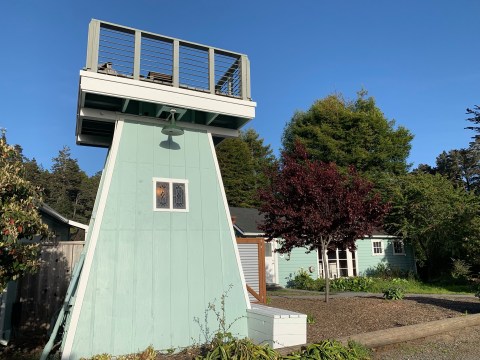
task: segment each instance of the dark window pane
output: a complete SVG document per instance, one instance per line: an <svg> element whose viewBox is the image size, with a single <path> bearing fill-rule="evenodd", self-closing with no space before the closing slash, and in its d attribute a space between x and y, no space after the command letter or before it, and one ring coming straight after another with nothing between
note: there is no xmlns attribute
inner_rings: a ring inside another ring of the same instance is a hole
<svg viewBox="0 0 480 360"><path fill-rule="evenodd" d="M156 185L156 208L161 209L168 209L170 208L169 199L169 184L166 182L157 182Z"/></svg>
<svg viewBox="0 0 480 360"><path fill-rule="evenodd" d="M173 201L173 209L186 209L185 187L185 183L173 183L172 185Z"/></svg>

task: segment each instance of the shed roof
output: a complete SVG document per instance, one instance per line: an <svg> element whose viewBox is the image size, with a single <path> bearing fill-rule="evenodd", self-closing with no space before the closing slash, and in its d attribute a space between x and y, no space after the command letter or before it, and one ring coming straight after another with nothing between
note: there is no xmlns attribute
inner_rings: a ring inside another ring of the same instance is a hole
<svg viewBox="0 0 480 360"><path fill-rule="evenodd" d="M258 225L262 223L264 219L264 216L260 214L258 210L250 208L230 207L230 212L232 217L234 221L234 227L244 235L253 235L255 236L263 234L263 231L258 228Z"/></svg>

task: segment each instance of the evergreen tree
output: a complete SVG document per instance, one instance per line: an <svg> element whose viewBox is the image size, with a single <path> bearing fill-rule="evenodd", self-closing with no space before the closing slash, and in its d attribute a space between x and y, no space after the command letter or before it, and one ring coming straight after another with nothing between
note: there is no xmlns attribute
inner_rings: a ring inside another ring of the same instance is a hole
<svg viewBox="0 0 480 360"><path fill-rule="evenodd" d="M275 158L269 145L264 145L263 140L256 131L249 128L246 132L240 132L240 138L232 138L223 140L216 148L217 156L224 184L228 202L230 206L247 207L256 207L260 204L257 195L258 190L266 186L267 181L266 172L275 162Z"/></svg>
<svg viewBox="0 0 480 360"><path fill-rule="evenodd" d="M284 149L288 152L292 151L295 141L299 141L307 148L307 152L315 159L326 163L333 162L344 168L353 165L358 171L372 173L386 172L394 174L403 174L407 172L409 165L407 161L413 136L406 128L400 126L396 128L394 120L388 120L378 107L372 97L366 97L366 91L359 91L356 101L348 101L338 94L333 94L315 102L307 112L297 112L285 128L282 141Z"/></svg>
<svg viewBox="0 0 480 360"><path fill-rule="evenodd" d="M229 138L222 141L216 148L217 157L229 206L242 207L253 207L255 204L255 172L254 165L250 150L247 144L240 138Z"/></svg>
<svg viewBox="0 0 480 360"><path fill-rule="evenodd" d="M70 219L75 219L76 215L78 198L80 194L80 186L86 175L79 167L76 159L72 159L71 156L69 147L65 146L60 150L58 156L54 158L51 170L50 183L49 181L47 203L58 212Z"/></svg>
<svg viewBox="0 0 480 360"><path fill-rule="evenodd" d="M474 130L475 132L480 133L480 122L480 106L476 105L474 105L473 109L469 108L466 109L466 114L470 116L467 120L478 126L471 126L465 128L467 129ZM474 139L479 140L480 140L480 135L476 135L475 134Z"/></svg>

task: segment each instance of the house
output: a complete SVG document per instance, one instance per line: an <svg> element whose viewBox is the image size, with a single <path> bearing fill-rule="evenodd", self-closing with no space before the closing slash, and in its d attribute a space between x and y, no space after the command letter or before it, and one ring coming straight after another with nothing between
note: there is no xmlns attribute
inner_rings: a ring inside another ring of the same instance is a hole
<svg viewBox="0 0 480 360"><path fill-rule="evenodd" d="M48 328L53 317L63 303L64 295L68 286L73 268L83 250L84 236L89 226L67 219L45 203L38 208L43 222L48 225L49 231L53 234L52 238L42 241L40 258L41 264L36 274L28 274L15 281L11 281L0 295L0 344L7 345L14 328L17 335L21 335L23 329L44 331Z"/></svg>
<svg viewBox="0 0 480 360"><path fill-rule="evenodd" d="M338 249L327 251L329 271L331 278L368 275L370 271L380 264L384 264L393 269L416 272L416 268L413 247L394 236L389 235L377 230L369 237L355 241L357 250L353 251ZM280 245L281 239L275 239L265 244L266 284L276 284L285 287L301 269L305 270L315 279L323 276L323 267L319 251L309 251L305 248L294 248L290 254L282 254L274 252ZM234 223L234 231L238 237L263 237L263 233L258 227L263 220L263 216L259 214L258 210L234 207L229 207Z"/></svg>

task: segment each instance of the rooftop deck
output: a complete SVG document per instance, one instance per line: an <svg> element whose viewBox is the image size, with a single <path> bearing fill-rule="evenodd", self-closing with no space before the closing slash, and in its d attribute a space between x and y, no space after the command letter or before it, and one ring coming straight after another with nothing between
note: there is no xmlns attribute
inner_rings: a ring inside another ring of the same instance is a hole
<svg viewBox="0 0 480 360"><path fill-rule="evenodd" d="M76 134L78 144L109 147L113 133L114 123L120 113L152 121L165 121L172 107L177 110L179 125L186 127L194 125L211 129L222 129L226 131L216 131L218 136L227 136L235 133L227 130L237 130L254 117L255 102L251 101L250 86L249 61L246 55L181 40L93 19L89 26L86 68L80 72L80 86Z"/></svg>

